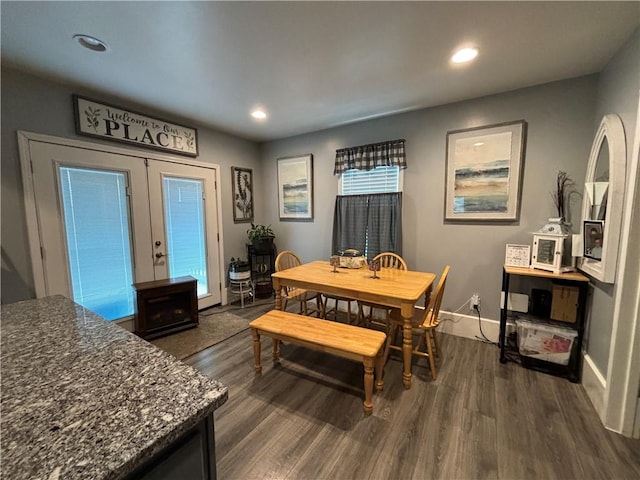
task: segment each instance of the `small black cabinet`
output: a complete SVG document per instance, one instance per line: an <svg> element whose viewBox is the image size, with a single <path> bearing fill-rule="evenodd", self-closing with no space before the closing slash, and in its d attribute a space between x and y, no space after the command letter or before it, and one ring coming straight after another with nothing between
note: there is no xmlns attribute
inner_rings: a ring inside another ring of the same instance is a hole
<svg viewBox="0 0 640 480"><path fill-rule="evenodd" d="M134 330L137 335L148 340L198 326L197 280L190 276L186 276L160 280L136 283L133 286L137 295Z"/></svg>
<svg viewBox="0 0 640 480"><path fill-rule="evenodd" d="M255 290L255 296L269 296L274 294L272 283L271 276L275 271L275 260L277 253L275 246L271 244L263 249L257 249L251 244L247 244L247 249L251 272L251 276Z"/></svg>
<svg viewBox="0 0 640 480"><path fill-rule="evenodd" d="M580 381L581 374L580 370L581 366L580 357L584 332L586 313L586 301L588 292L589 278L578 272L572 272L557 274L547 271L523 267L514 267L505 265L503 269L502 290L504 296L500 314L499 347L500 351L499 358L501 363L505 363L510 360L519 362L525 367L551 374L564 377L575 383ZM510 314L508 303L511 276L517 276L542 279L550 285L558 285L578 288L577 308L574 322L570 323L554 321L550 318L543 318L529 317L529 321L569 328L575 330L576 334L571 350L568 365L563 365L525 356L518 353L517 336L514 336L515 342L510 341L506 333L507 319Z"/></svg>

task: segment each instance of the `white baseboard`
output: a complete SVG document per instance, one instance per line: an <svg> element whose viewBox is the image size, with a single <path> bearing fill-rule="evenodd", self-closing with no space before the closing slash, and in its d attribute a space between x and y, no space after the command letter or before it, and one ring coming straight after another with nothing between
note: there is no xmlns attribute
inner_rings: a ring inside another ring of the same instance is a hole
<svg viewBox="0 0 640 480"><path fill-rule="evenodd" d="M450 312L445 311L441 311L440 315L441 323L437 331L471 339L478 340L481 335L477 316ZM482 331L490 341L497 342L499 334L499 321L481 317L480 321L482 327Z"/></svg>
<svg viewBox="0 0 640 480"><path fill-rule="evenodd" d="M442 310L440 314L441 322L438 331L449 334L472 339L478 340L481 335L478 325L478 320L477 316L449 312ZM481 317L482 330L489 340L497 342L499 334L499 321ZM341 312L346 312L346 302L339 301L338 308ZM374 317L380 319L384 318L382 309L374 311ZM352 314L358 313L352 306ZM369 311L365 309L365 314Z"/></svg>
<svg viewBox="0 0 640 480"><path fill-rule="evenodd" d="M595 365L589 355L585 353L583 357L582 385L595 409L604 426L605 423L605 407L604 402L606 387L606 380Z"/></svg>

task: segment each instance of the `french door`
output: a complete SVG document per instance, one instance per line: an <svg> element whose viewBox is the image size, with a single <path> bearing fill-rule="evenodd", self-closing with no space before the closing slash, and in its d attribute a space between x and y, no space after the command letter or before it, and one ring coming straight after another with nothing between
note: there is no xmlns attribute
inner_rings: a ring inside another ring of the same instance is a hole
<svg viewBox="0 0 640 480"><path fill-rule="evenodd" d="M199 308L205 308L220 302L221 296L219 275L212 275L212 270L218 271L219 259L217 246L218 238L217 228L210 228L211 225L217 225L217 213L215 199L215 180L213 172L205 168L159 161L148 160L148 177L150 214L153 249L154 275L156 279L190 275L197 279Z"/></svg>
<svg viewBox="0 0 640 480"><path fill-rule="evenodd" d="M134 310L133 283L186 275L191 275L198 279L199 309L221 302L215 175L212 169L30 140L29 147L32 165L37 217L40 238L45 290L46 295L63 294L110 320L130 317Z"/></svg>

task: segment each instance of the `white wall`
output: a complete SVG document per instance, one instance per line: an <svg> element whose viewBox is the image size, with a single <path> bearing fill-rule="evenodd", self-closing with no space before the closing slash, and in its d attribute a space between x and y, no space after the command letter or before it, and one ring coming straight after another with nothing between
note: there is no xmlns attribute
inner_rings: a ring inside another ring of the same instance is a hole
<svg viewBox="0 0 640 480"><path fill-rule="evenodd" d="M2 105L1 214L2 228L1 237L2 267L1 284L2 304L35 297L28 247L24 202L16 135L17 129L69 138L88 139L75 134L71 93L81 94L172 121L198 127L199 155L195 160L216 164L221 167L221 187L225 256L227 261L231 256L246 258L246 234L247 224L234 224L232 210L231 165L253 169L254 179L261 179L258 144L196 125L188 120L118 99L106 97L100 94L45 80L13 70L2 68ZM258 181L254 193L259 198L263 196L262 183ZM264 210L263 205L257 200L256 205L258 217ZM98 140L90 139L98 143L108 143ZM148 150L139 149L142 153Z"/></svg>
<svg viewBox="0 0 640 480"><path fill-rule="evenodd" d="M444 310L456 310L474 291L481 295L483 317L498 319L502 269L506 243L531 243L531 232L540 228L555 211L550 195L558 170L565 170L578 184L583 182L592 138L598 76L587 76L463 102L396 115L263 144L261 154L264 168L266 223L271 223L278 237L278 247L296 250L307 261L330 256L333 213L338 180L332 175L336 149L405 137L408 167L405 174L403 213L404 235L404 256L412 269L440 272L446 263L452 266L443 304ZM447 131L510 121L524 119L528 124L520 222L513 224L444 224L445 140ZM315 216L313 223L282 222L278 219L276 158L312 152L314 159ZM571 210L578 220L580 215L581 199L576 197Z"/></svg>

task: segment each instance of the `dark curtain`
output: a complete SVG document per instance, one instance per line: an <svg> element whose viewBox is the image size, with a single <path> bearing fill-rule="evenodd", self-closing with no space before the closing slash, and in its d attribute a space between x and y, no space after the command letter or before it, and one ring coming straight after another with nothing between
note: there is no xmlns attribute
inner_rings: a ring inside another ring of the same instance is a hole
<svg viewBox="0 0 640 480"><path fill-rule="evenodd" d="M335 205L332 249L333 253L349 248L354 248L366 253L369 260L382 252L390 251L402 255L402 196L401 192L391 193L343 196L337 196Z"/></svg>
<svg viewBox="0 0 640 480"><path fill-rule="evenodd" d="M366 247L366 235L368 215L368 199L369 195L350 195L348 196L337 196L335 205L334 216L332 251L333 254L337 254L339 250L354 248L364 252Z"/></svg>
<svg viewBox="0 0 640 480"><path fill-rule="evenodd" d="M402 198L401 193L387 193L383 194L375 194L369 195L369 204L367 225L368 241L367 253L369 258L373 258L380 253L390 251L402 256Z"/></svg>

